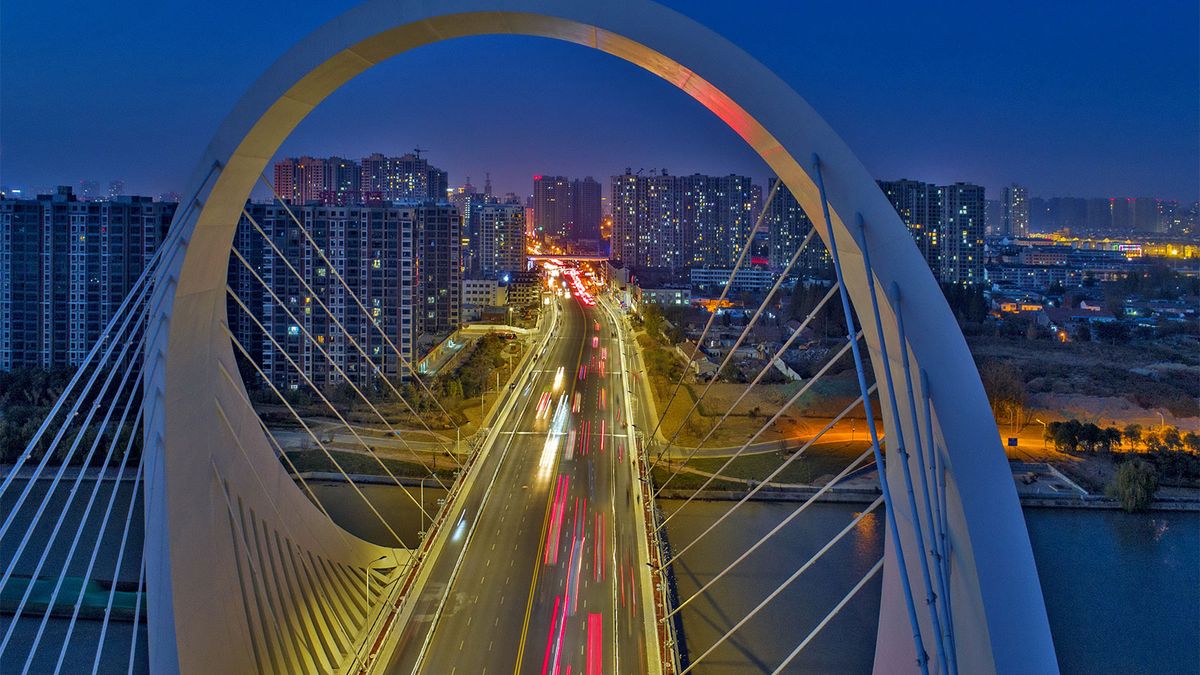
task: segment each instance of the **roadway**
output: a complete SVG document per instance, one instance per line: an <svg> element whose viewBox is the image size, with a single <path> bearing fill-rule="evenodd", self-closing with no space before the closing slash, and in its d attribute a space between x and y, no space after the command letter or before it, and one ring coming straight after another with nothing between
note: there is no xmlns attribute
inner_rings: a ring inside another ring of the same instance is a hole
<svg viewBox="0 0 1200 675"><path fill-rule="evenodd" d="M624 426L627 411L619 380L616 332L608 313L574 299L558 300L559 317L543 356L531 362L534 371L508 396L517 397L502 419L474 483L462 497L464 507L446 542L428 563L432 568L411 620L405 625L387 672L460 673L639 673L648 671L644 561L640 563L637 486Z"/></svg>

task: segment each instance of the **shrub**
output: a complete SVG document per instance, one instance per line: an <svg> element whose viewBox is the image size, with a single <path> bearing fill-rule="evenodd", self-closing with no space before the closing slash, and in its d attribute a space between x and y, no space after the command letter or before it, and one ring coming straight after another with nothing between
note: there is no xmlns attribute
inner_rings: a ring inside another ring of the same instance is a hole
<svg viewBox="0 0 1200 675"><path fill-rule="evenodd" d="M1144 510L1150 505L1158 486L1158 479L1156 471L1149 465L1139 460L1132 460L1121 465L1107 491L1110 496L1119 500L1123 509L1129 512Z"/></svg>

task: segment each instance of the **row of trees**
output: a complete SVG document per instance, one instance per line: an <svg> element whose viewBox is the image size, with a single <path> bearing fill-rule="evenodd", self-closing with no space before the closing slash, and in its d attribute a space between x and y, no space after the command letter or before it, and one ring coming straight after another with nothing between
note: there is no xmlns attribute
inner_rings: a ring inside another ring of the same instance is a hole
<svg viewBox="0 0 1200 675"><path fill-rule="evenodd" d="M1131 451L1142 449L1148 452L1176 452L1187 451L1200 454L1200 436L1193 432L1182 433L1175 427L1165 426L1158 430L1147 430L1138 424L1129 424L1123 429L1108 427L1102 428L1095 424L1072 420L1051 422L1046 426L1045 437L1055 445L1056 449L1069 452L1110 452L1125 448Z"/></svg>

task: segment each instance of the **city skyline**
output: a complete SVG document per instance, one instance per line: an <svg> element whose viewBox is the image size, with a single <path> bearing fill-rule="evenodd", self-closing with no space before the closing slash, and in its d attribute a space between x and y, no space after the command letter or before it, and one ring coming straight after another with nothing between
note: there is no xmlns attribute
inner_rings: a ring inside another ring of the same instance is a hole
<svg viewBox="0 0 1200 675"><path fill-rule="evenodd" d="M712 0L341 0L271 5L125 3L102 5L0 6L0 121L0 522L1 671L256 672L488 672L677 675L704 672L1200 672L1200 482L1200 377L1200 265L1200 62L1194 56L1200 7L1167 0L1136 12L1107 0L1082 7L1065 3L728 3ZM1131 616L1120 641L1078 617Z"/></svg>
<svg viewBox="0 0 1200 675"><path fill-rule="evenodd" d="M900 49L861 54L846 49L848 8L778 8L730 16L718 3L674 5L689 16L715 26L773 67L855 146L868 149L862 159L877 179L919 178L943 184L964 180L984 185L991 196L1013 181L1027 187L1032 196L1144 196L1191 201L1200 198L1200 124L1187 112L1198 95L1194 44L1195 6L1163 2L1121 23L1121 40L1149 46L1132 57L1112 45L1111 12L1076 13L1065 7L1016 7L977 26L982 9L955 12L966 28ZM361 156L379 149L399 155L429 142L454 183L490 171L498 192L524 192L529 177L538 173L608 176L626 167L665 168L676 174L744 174L765 185L766 168L732 132L669 85L628 65L575 47L531 38L488 37L425 48L383 64L333 96L288 139L280 153ZM121 178L134 194L177 191L192 168L184 158L215 127L239 90L219 74L226 67L247 81L278 56L292 40L336 14L338 8L302 4L277 31L229 49L205 37L226 12L218 4L173 12L192 29L170 34L191 55L166 61L137 56L160 45L153 12L123 13L119 25L83 6L46 21L39 7L5 7L5 24L12 27L2 51L6 63L2 184L27 187ZM890 41L905 28L944 20L946 8L934 5L854 12L861 31ZM66 68L52 81L27 76L39 65L66 58L47 48L68 38L91 68ZM485 109L469 104L478 92L455 84L459 76L503 83L512 95ZM935 84L945 85L950 105L928 106L910 92ZM123 87L101 86L98 73L117 71L131 87L143 82L153 94L133 95ZM781 29L793 19L828 31L804 30L799 41ZM532 65L546 68L540 84L518 76ZM123 162L114 166L111 150L119 142L132 145ZM41 101L56 109L49 125ZM52 31L21 31L23 25L39 25ZM266 9L239 8L240 13L271 13ZM412 97L414 87L430 94Z"/></svg>

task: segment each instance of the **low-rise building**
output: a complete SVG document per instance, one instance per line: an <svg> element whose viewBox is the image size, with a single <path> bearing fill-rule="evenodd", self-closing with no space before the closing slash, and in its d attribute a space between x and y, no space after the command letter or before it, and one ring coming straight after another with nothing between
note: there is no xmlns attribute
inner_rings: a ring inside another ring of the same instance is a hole
<svg viewBox="0 0 1200 675"><path fill-rule="evenodd" d="M636 304L639 308L645 304L661 306L667 306L671 305L686 306L690 304L692 295L690 288L675 288L671 287L661 288L641 288L635 286L634 299Z"/></svg>
<svg viewBox="0 0 1200 675"><path fill-rule="evenodd" d="M730 291L736 293L747 291L760 291L770 288L776 280L776 273L766 269L743 268L738 270L734 276ZM728 283L732 270L727 268L694 268L689 271L690 282L692 286L702 289L722 289Z"/></svg>
<svg viewBox="0 0 1200 675"><path fill-rule="evenodd" d="M510 281L507 287L507 297L506 301L508 305L517 306L537 305L541 300L541 276L539 270L519 272L510 275Z"/></svg>
<svg viewBox="0 0 1200 675"><path fill-rule="evenodd" d="M486 308L503 306L507 303L508 287L502 285L498 280L490 279L464 279L462 283L462 312L465 321L479 321Z"/></svg>

